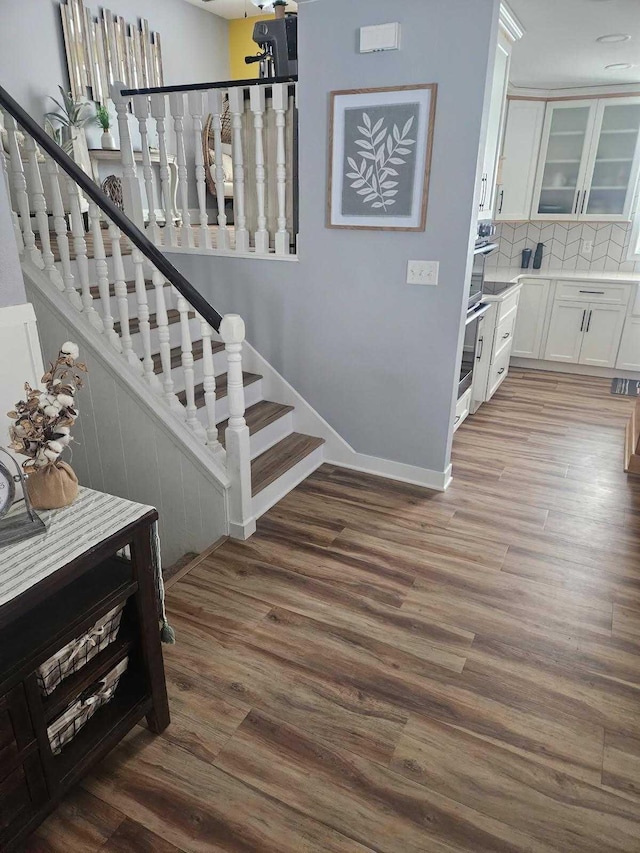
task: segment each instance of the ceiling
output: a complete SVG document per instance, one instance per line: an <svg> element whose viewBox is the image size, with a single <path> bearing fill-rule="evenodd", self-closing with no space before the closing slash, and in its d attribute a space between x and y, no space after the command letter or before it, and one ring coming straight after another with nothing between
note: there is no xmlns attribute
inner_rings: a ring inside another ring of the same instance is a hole
<svg viewBox="0 0 640 853"><path fill-rule="evenodd" d="M253 4L252 0L210 0L210 2L203 2L203 0L186 0L186 2L227 19L243 18L246 10L249 17L259 16L264 13ZM297 7L296 2L291 2L287 8L288 11L296 11Z"/></svg>
<svg viewBox="0 0 640 853"><path fill-rule="evenodd" d="M527 33L513 48L510 81L515 86L539 88L558 88L635 83L640 82L640 0L508 0L509 5ZM602 44L595 40L600 36L609 34L627 34L632 37L630 41L614 44ZM633 67L627 70L605 70L605 66L613 63L630 63Z"/></svg>

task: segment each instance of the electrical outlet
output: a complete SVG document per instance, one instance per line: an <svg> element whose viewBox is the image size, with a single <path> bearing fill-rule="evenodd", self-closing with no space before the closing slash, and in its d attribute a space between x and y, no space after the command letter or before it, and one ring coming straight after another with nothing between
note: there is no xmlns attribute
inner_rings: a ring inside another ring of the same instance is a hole
<svg viewBox="0 0 640 853"><path fill-rule="evenodd" d="M593 240L584 240L583 238L582 243L581 254L584 256L591 256L593 249Z"/></svg>
<svg viewBox="0 0 640 853"><path fill-rule="evenodd" d="M407 283L415 285L437 285L439 274L439 262L433 261L423 261L411 260L408 262L407 277Z"/></svg>

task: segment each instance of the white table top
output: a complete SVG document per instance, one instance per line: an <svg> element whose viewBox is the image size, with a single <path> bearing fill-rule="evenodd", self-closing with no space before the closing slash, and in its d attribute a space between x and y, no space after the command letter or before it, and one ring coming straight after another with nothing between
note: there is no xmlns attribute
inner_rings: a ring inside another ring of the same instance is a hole
<svg viewBox="0 0 640 853"><path fill-rule="evenodd" d="M58 510L37 512L46 526L46 532L38 536L0 548L0 607L12 600L51 575L93 546L103 541L148 513L153 512L155 508L85 488L80 488L79 496L71 506Z"/></svg>
<svg viewBox="0 0 640 853"><path fill-rule="evenodd" d="M640 283L640 273L567 270L549 268L540 270L515 268L487 267L485 271L485 279L489 282L507 283L516 282L521 278L533 279L537 278L553 280L567 280L590 281L621 283L636 285Z"/></svg>

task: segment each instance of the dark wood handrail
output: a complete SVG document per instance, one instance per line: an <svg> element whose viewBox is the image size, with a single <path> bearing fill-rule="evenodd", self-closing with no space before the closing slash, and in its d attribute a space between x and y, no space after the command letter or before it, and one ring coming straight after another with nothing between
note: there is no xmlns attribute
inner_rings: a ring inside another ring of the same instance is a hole
<svg viewBox="0 0 640 853"><path fill-rule="evenodd" d="M299 80L297 75L271 78L253 78L241 80L233 80L221 82L199 83L135 89L125 89L121 90L121 95L127 97L135 95L164 94L180 92L199 91L214 89L241 88L259 85L269 86L282 83L295 83Z"/></svg>
<svg viewBox="0 0 640 853"><path fill-rule="evenodd" d="M79 185L82 190L111 220L130 241L182 295L201 317L217 331L223 318L147 237L102 191L94 182L0 85L0 107L10 113L17 122L58 165Z"/></svg>

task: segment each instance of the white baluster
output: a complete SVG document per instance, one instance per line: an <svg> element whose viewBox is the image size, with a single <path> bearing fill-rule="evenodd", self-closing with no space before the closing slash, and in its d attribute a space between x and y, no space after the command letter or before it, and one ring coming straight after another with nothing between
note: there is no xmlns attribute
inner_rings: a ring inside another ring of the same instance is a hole
<svg viewBox="0 0 640 853"><path fill-rule="evenodd" d="M162 370L162 384L164 396L171 408L184 415L183 407L174 392L174 384L172 375L170 334L164 290L166 282L162 274L154 266L152 276L155 293L156 320L158 331L159 348Z"/></svg>
<svg viewBox="0 0 640 853"><path fill-rule="evenodd" d="M42 258L45 272L58 289L64 291L64 284L60 275L55 266L55 260L51 246L50 230L47 206L38 158L39 150L33 137L26 135L25 148L27 155L27 186L31 207L34 211L41 247Z"/></svg>
<svg viewBox="0 0 640 853"><path fill-rule="evenodd" d="M210 97L212 113L212 127L214 139L215 175L216 196L218 211L217 219L218 227L216 238L216 247L220 250L230 250L230 237L225 209L225 177L224 173L221 128L222 104L222 93L220 89L210 91Z"/></svg>
<svg viewBox="0 0 640 853"><path fill-rule="evenodd" d="M143 173L148 209L148 231L153 242L158 242L160 233L156 215L155 195L153 179L153 171L150 158L147 123L149 114L149 98L145 95L135 95L133 99L134 114L138 120L139 130L141 138L141 146L143 166Z"/></svg>
<svg viewBox="0 0 640 853"><path fill-rule="evenodd" d="M121 231L113 222L109 222L108 230L111 246L114 276L114 290L118 311L120 326L120 338L123 354L126 359L138 372L142 374L142 366L133 349L130 328L129 308L127 286L121 249Z"/></svg>
<svg viewBox="0 0 640 853"><path fill-rule="evenodd" d="M77 269L81 287L81 298L84 312L92 325L100 332L104 331L104 324L95 308L91 288L83 217L81 210L81 197L79 187L71 177L67 177L66 185L70 203L71 232L73 237L73 244Z"/></svg>
<svg viewBox="0 0 640 853"><path fill-rule="evenodd" d="M142 363L144 376L150 386L158 391L161 387L160 381L154 371L154 363L152 355L149 317L150 317L144 268L145 260L141 251L133 246L132 253L132 260L134 267L135 286L137 310L138 327L142 343L143 355Z"/></svg>
<svg viewBox="0 0 640 853"><path fill-rule="evenodd" d="M245 336L245 327L242 318L237 315L225 315L220 326L220 335L225 344L227 359L229 421L226 433L227 472L231 483L230 491L229 510L230 524L246 538L255 530L255 519L253 515L252 503L250 437L245 418L245 402L242 367L242 346Z"/></svg>
<svg viewBox="0 0 640 853"><path fill-rule="evenodd" d="M286 187L287 178L286 159L286 139L285 135L286 121L286 111L288 107L288 86L284 84L275 84L272 89L272 97L273 107L276 114L276 165L277 199L278 206L277 227L275 242L276 254L283 255L290 254L290 239L287 230Z"/></svg>
<svg viewBox="0 0 640 853"><path fill-rule="evenodd" d="M199 247L211 249L211 235L208 224L206 176L202 136L203 132L204 96L203 91L193 91L188 94L189 111L193 120L196 183L199 208L200 229L199 238Z"/></svg>
<svg viewBox="0 0 640 853"><path fill-rule="evenodd" d="M180 231L181 237L181 246L194 247L194 237L192 232L188 200L188 178L184 137L184 117L185 111L184 92L174 92L169 95L170 111L174 119L174 126L176 141L176 150L178 177L178 190L180 201L182 223Z"/></svg>
<svg viewBox="0 0 640 853"><path fill-rule="evenodd" d="M251 86L250 91L250 107L253 114L253 119L255 135L255 156L256 166L255 170L257 201L257 230L255 234L255 251L259 254L265 254L269 252L269 234L267 229L266 206L266 180L264 146L264 134L265 90L264 86Z"/></svg>
<svg viewBox="0 0 640 853"><path fill-rule="evenodd" d="M206 442L206 434L205 430L198 420L195 398L195 378L193 348L191 336L189 316L189 306L185 298L174 287L173 292L176 299L176 306L180 316L181 336L181 362L185 385L186 409L186 423L202 440Z"/></svg>
<svg viewBox="0 0 640 853"><path fill-rule="evenodd" d="M50 157L46 155L46 169L48 174L53 216L53 222L56 235L56 241L62 265L62 272L63 288L69 300L74 307L81 311L83 306L81 298L75 286L75 280L71 270L70 250L64 206L60 186L60 176L57 162Z"/></svg>
<svg viewBox="0 0 640 853"><path fill-rule="evenodd" d="M203 386L207 418L206 432L207 436L207 444L213 454L219 457L221 464L225 465L226 453L218 437L218 430L216 422L216 382L212 346L212 330L208 323L198 314L201 327L201 334L203 350Z"/></svg>
<svg viewBox="0 0 640 853"><path fill-rule="evenodd" d="M31 224L30 206L27 191L27 185L21 155L16 136L17 126L13 118L9 113L5 113L5 126L7 131L10 162L10 171L18 209L23 238L25 256L40 268L45 267L41 255L36 245L35 236Z"/></svg>
<svg viewBox="0 0 640 853"><path fill-rule="evenodd" d="M90 220L93 239L93 257L95 265L98 288L100 296L101 309L104 332L111 344L118 352L122 352L122 346L117 333L114 328L114 319L111 312L109 272L106 256L102 231L100 210L94 202L90 201L88 214Z"/></svg>
<svg viewBox="0 0 640 853"><path fill-rule="evenodd" d="M2 144L0 144L0 165L4 175L4 179L6 187L7 201L11 209L11 215L13 228L18 249L20 253L24 250L24 242L20 227L19 220L11 202L10 181L7 161Z"/></svg>
<svg viewBox="0 0 640 853"><path fill-rule="evenodd" d="M120 141L120 149L123 172L122 185L124 210L127 215L140 229L144 231L144 218L143 214L141 190L138 179L134 153L129 128L129 122L128 99L121 95L121 90L127 88L125 84L119 81L113 84L110 91L116 109Z"/></svg>
<svg viewBox="0 0 640 853"><path fill-rule="evenodd" d="M245 199L245 176L242 131L243 126L242 119L244 112L244 89L236 87L229 90L229 100L232 119L233 141L234 197L234 206L236 251L245 253L249 251L249 233L246 226Z"/></svg>
<svg viewBox="0 0 640 853"><path fill-rule="evenodd" d="M169 243L173 246L177 245L177 234L173 216L173 201L171 187L171 181L167 155L165 122L166 110L165 96L161 94L150 95L151 113L155 121L158 138L160 182L161 186L161 208L164 212L165 220L165 229L168 229Z"/></svg>

